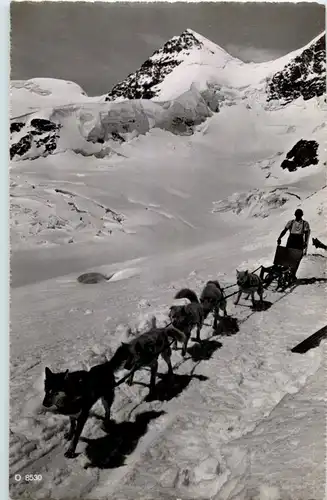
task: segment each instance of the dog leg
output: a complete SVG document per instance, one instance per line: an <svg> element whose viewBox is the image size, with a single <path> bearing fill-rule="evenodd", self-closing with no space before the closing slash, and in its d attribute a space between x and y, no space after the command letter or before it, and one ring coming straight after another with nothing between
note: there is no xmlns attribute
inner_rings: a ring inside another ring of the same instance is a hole
<svg viewBox="0 0 327 500"><path fill-rule="evenodd" d="M260 287L260 289L258 289L258 294L260 299L261 305L263 302L263 291Z"/></svg>
<svg viewBox="0 0 327 500"><path fill-rule="evenodd" d="M166 363L168 367L168 375L172 377L174 375L172 366L171 361L171 349L168 347L169 348L162 352L162 357Z"/></svg>
<svg viewBox="0 0 327 500"><path fill-rule="evenodd" d="M251 294L252 306L255 307L254 290L252 293L251 291Z"/></svg>
<svg viewBox="0 0 327 500"><path fill-rule="evenodd" d="M76 427L76 418L70 417L70 429L64 434L64 438L67 440L71 440L73 437Z"/></svg>
<svg viewBox="0 0 327 500"><path fill-rule="evenodd" d="M219 311L219 307L217 305L214 309L214 321L213 326L214 330L217 330L218 326Z"/></svg>
<svg viewBox="0 0 327 500"><path fill-rule="evenodd" d="M81 413L81 414L78 418L74 435L70 445L68 449L65 453L64 456L67 458L74 458L75 454L76 447L78 443L79 439L84 427L88 417L89 413L88 411L85 411Z"/></svg>
<svg viewBox="0 0 327 500"><path fill-rule="evenodd" d="M126 382L130 387L133 383L134 373L136 372L132 372L130 376L130 378L129 376Z"/></svg>
<svg viewBox="0 0 327 500"><path fill-rule="evenodd" d="M242 291L239 291L237 295L237 297L234 303L236 305L237 305L239 301L242 294Z"/></svg>
<svg viewBox="0 0 327 500"><path fill-rule="evenodd" d="M197 342L201 342L200 331L201 333L201 327L202 327L201 323L198 323L197 326L196 340Z"/></svg>
<svg viewBox="0 0 327 500"><path fill-rule="evenodd" d="M191 332L190 331L186 331L185 334L185 339L182 350L182 355L184 358L187 352L187 346L190 336Z"/></svg>
<svg viewBox="0 0 327 500"><path fill-rule="evenodd" d="M155 387L156 377L158 366L158 361L157 359L152 363L151 368L151 372L150 383L149 394L153 394Z"/></svg>
<svg viewBox="0 0 327 500"><path fill-rule="evenodd" d="M110 427L110 423L111 409L114 399L114 389L112 389L109 393L109 394L103 397L102 398L102 403L104 407L105 411L105 417L103 426L104 430L105 430Z"/></svg>

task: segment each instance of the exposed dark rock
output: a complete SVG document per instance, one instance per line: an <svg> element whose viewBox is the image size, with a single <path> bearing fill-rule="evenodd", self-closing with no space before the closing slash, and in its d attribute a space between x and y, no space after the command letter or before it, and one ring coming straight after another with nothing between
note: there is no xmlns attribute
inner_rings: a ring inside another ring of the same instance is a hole
<svg viewBox="0 0 327 500"><path fill-rule="evenodd" d="M297 142L293 148L287 153L286 158L281 164L281 168L286 169L290 171L294 171L298 168L304 168L310 165L318 164L318 154L317 152L319 145L316 141L312 140L309 141L302 139Z"/></svg>
<svg viewBox="0 0 327 500"><path fill-rule="evenodd" d="M126 79L114 86L104 100L111 101L121 97L129 99L150 99L158 95L158 91L153 88L164 80L167 75L172 72L174 68L181 64L182 59L179 60L175 57L182 51L186 51L194 47L202 48L202 44L190 31L186 30L179 36L174 37L166 43L147 60L142 65L135 73L128 75Z"/></svg>
<svg viewBox="0 0 327 500"><path fill-rule="evenodd" d="M28 152L28 151L31 147L31 139L30 135L24 135L18 142L13 144L10 148L10 157L11 159L16 155L22 156Z"/></svg>
<svg viewBox="0 0 327 500"><path fill-rule="evenodd" d="M10 148L10 158L12 159L16 156L24 156L34 145L37 148L42 148L42 155L45 156L52 153L56 149L59 136L59 131L62 125L50 121L50 120L36 118L31 120L30 124L26 124L21 122L11 122L11 129L15 132L22 131L25 127L26 131L17 143L12 140L12 144Z"/></svg>
<svg viewBox="0 0 327 500"><path fill-rule="evenodd" d="M302 96L304 100L308 100L314 97L323 95L326 91L326 58L325 33L318 40L296 57L279 72L274 75L268 83L267 92L267 102L276 99L283 104L289 103Z"/></svg>
<svg viewBox="0 0 327 500"><path fill-rule="evenodd" d="M52 131L57 130L57 125L49 120L45 119L42 119L36 118L31 120L31 126L41 132Z"/></svg>
<svg viewBox="0 0 327 500"><path fill-rule="evenodd" d="M84 284L94 284L98 283L102 281L106 281L110 280L113 275L107 276L101 273L97 272L91 272L80 275L77 279L78 282Z"/></svg>
<svg viewBox="0 0 327 500"><path fill-rule="evenodd" d="M23 128L25 124L22 122L12 122L10 125L10 132L11 134L17 132L18 132Z"/></svg>

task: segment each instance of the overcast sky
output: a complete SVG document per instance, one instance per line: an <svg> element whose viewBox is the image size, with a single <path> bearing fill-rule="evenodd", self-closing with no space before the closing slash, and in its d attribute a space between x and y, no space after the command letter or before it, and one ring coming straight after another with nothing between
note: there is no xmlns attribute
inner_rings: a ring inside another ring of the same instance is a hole
<svg viewBox="0 0 327 500"><path fill-rule="evenodd" d="M106 93L115 84L137 69L151 54L173 36L179 34L187 28L191 28L221 46L231 54L245 61L259 62L274 59L303 46L325 29L325 6L313 3L284 4L264 3L169 3L115 3L23 2L11 2L11 79L26 79L36 77L52 77L75 81L91 96Z"/></svg>

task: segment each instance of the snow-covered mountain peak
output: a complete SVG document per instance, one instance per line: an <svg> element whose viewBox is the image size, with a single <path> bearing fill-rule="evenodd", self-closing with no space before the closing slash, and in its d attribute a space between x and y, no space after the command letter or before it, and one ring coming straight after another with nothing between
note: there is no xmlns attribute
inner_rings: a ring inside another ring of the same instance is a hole
<svg viewBox="0 0 327 500"><path fill-rule="evenodd" d="M164 44L163 47L153 53L141 66L136 72L128 75L126 79L114 86L105 99L110 102L119 98L128 99L151 99L159 96L162 97L162 90L160 86L164 81L176 68L182 64L186 66L194 65L210 65L216 67L224 67L229 60L234 59L223 49L201 35L190 29L186 29L181 35L173 37ZM181 93L189 89L190 85L186 88L182 88ZM237 62L242 63L236 59Z"/></svg>
<svg viewBox="0 0 327 500"><path fill-rule="evenodd" d="M247 87L251 94L259 92L266 95L268 101L279 99L283 105L300 97L307 99L324 94L325 84L325 34L322 33L305 46L287 55L272 61L260 63L246 63L232 56L219 46L191 29L187 29L180 35L172 38L146 60L136 72L129 75L126 79L114 86L110 92L105 96L105 100L112 101L130 99L150 99L162 101L173 99L186 92L194 85L200 92L212 86L216 88L234 89L239 95L239 99L243 99L244 91Z"/></svg>
<svg viewBox="0 0 327 500"><path fill-rule="evenodd" d="M197 45L198 53L200 48L203 55L204 54L209 54L222 57L221 58L225 61L233 59L241 63L243 62L232 56L221 47L207 38L196 32L191 29L187 29L182 33L181 38L184 34L191 35L194 39L200 45Z"/></svg>

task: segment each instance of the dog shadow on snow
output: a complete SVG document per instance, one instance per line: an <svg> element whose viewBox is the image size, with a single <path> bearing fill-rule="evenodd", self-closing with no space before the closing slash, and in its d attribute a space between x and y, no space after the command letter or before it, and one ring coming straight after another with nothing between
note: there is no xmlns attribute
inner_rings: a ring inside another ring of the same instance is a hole
<svg viewBox="0 0 327 500"><path fill-rule="evenodd" d="M217 327L214 331L214 335L226 336L230 336L234 335L239 332L238 318L231 316L223 316L225 317L220 317L219 322Z"/></svg>
<svg viewBox="0 0 327 500"><path fill-rule="evenodd" d="M255 312L264 311L268 311L266 310L270 309L273 304L272 302L265 300L262 301L262 302L259 300L255 300L253 305L251 301L251 304L245 304L240 302L239 305L239 306L243 307L247 307L251 309Z"/></svg>
<svg viewBox="0 0 327 500"><path fill-rule="evenodd" d="M135 449L141 437L145 435L147 431L149 423L167 412L162 411L147 411L137 414L134 422L128 421L117 423L112 421L107 435L98 439L81 438L81 440L87 443L85 454L89 461L84 467L85 469L95 467L101 469L111 469L120 467L124 465L127 458Z"/></svg>
<svg viewBox="0 0 327 500"><path fill-rule="evenodd" d="M198 362L202 361L209 360L216 351L221 348L223 344L217 340L207 339L202 339L201 342L195 342L192 346L187 349L187 353L189 354L194 362Z"/></svg>
<svg viewBox="0 0 327 500"><path fill-rule="evenodd" d="M195 379L200 381L204 381L209 378L203 375L193 374L179 374L175 373L172 377L168 374L157 374L157 375L160 380L157 383L152 393L146 396L145 400L146 402L157 401L169 401L175 398L185 390L188 386L191 380Z"/></svg>
<svg viewBox="0 0 327 500"><path fill-rule="evenodd" d="M191 357L194 362L206 361L210 359L216 351L224 345L218 341L213 339L212 337L217 336L229 336L234 335L239 332L238 319L229 315L224 317L220 317L218 325L216 329L213 329L213 333L211 337L207 339L202 339L201 342L195 342L187 351ZM193 342L197 340L192 337Z"/></svg>
<svg viewBox="0 0 327 500"><path fill-rule="evenodd" d="M310 285L316 283L325 283L327 282L327 278L319 277L312 277L310 278L298 278L295 283L295 286L308 285Z"/></svg>

